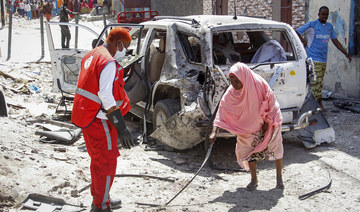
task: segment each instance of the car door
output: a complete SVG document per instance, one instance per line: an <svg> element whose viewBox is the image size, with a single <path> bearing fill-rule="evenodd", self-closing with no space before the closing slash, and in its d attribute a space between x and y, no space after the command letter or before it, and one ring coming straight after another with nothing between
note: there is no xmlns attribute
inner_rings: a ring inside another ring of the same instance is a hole
<svg viewBox="0 0 360 212"><path fill-rule="evenodd" d="M80 71L81 61L83 56L92 49L92 40L99 38L99 33L88 27L80 24L69 23L51 22L47 22L45 25L52 68L53 87L52 90L56 93L60 89L66 92L74 93L75 91L78 75ZM71 35L69 48L61 48L61 34L60 25L68 26L70 31Z"/></svg>
<svg viewBox="0 0 360 212"><path fill-rule="evenodd" d="M95 47L102 44L105 40L110 30L114 27L120 26L125 27L130 31L136 28L142 29L143 25L131 24L110 24L102 28L98 28L95 30L87 26L81 24L57 22L46 22L46 31L52 67L53 87L54 92L61 90L65 92L73 93L75 92L78 76L81 68L81 61L85 54L92 50ZM115 59L125 68L130 69L134 63L138 62L143 57L139 56L140 39L133 39L126 55ZM69 27L71 35L71 38L69 48L61 48L61 36L60 25L65 25ZM124 75L125 80L129 77Z"/></svg>

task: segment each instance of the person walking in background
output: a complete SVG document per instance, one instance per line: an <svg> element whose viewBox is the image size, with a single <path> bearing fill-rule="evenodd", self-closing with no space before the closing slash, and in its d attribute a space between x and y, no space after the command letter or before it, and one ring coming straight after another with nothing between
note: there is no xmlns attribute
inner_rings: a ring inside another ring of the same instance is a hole
<svg viewBox="0 0 360 212"><path fill-rule="evenodd" d="M58 16L60 13L59 14L59 9L57 0L52 0L53 8L53 14L54 16Z"/></svg>
<svg viewBox="0 0 360 212"><path fill-rule="evenodd" d="M94 7L93 2L93 0L89 0L88 3L89 8L90 10Z"/></svg>
<svg viewBox="0 0 360 212"><path fill-rule="evenodd" d="M72 10L73 12L77 12L80 13L80 11L81 5L80 0L74 0L73 3L74 1L74 5Z"/></svg>
<svg viewBox="0 0 360 212"><path fill-rule="evenodd" d="M57 0L57 2L59 10L60 10L61 7L63 2L62 0ZM60 11L59 12L60 14Z"/></svg>
<svg viewBox="0 0 360 212"><path fill-rule="evenodd" d="M46 20L49 21L50 21L51 17L52 8L52 4L51 4L50 0L47 0L45 4L43 6L43 10L42 10L46 17Z"/></svg>
<svg viewBox="0 0 360 212"><path fill-rule="evenodd" d="M312 58L314 62L316 74L316 81L312 83L312 92L320 107L324 111L326 111L322 103L322 95L323 79L325 74L326 68L328 45L329 39L331 39L334 45L348 58L349 62L351 62L352 58L338 40L337 38L332 24L327 21L329 14L329 8L325 6L320 7L317 20L309 22L302 26L297 29L296 31L298 35L305 47L307 54L308 58ZM307 35L305 40L301 35L305 33Z"/></svg>
<svg viewBox="0 0 360 212"><path fill-rule="evenodd" d="M29 2L26 2L24 8L26 13L27 19L28 20L32 20L32 16L31 5Z"/></svg>
<svg viewBox="0 0 360 212"><path fill-rule="evenodd" d="M237 142L235 152L238 164L245 170L250 170L251 180L247 187L249 191L256 189L258 182L256 171L257 160L275 160L276 170L276 188L280 189L284 188L282 177L282 167L283 149L281 129L282 122L282 118L279 105L272 90L266 81L259 75L255 73L245 64L238 62L230 68L229 77L231 84L221 99L219 107L213 125L212 131L209 137L209 145L215 143L218 128L224 129L237 136Z"/></svg>
<svg viewBox="0 0 360 212"><path fill-rule="evenodd" d="M71 40L71 34L68 25L60 25L61 31L61 44L62 48L69 48L70 38ZM72 12L72 11L68 9L68 0L64 0L62 5L60 9L60 22L63 22L68 23L69 21L69 14L73 14L74 15L79 13L75 12Z"/></svg>
<svg viewBox="0 0 360 212"><path fill-rule="evenodd" d="M15 0L11 0L10 4L11 8L11 11L13 15L14 13L16 8L15 7Z"/></svg>
<svg viewBox="0 0 360 212"><path fill-rule="evenodd" d="M20 4L21 1L20 0L16 0L15 3L15 11L20 15L21 15Z"/></svg>
<svg viewBox="0 0 360 212"><path fill-rule="evenodd" d="M36 11L35 10L36 16L36 18L40 18L41 14L42 16L41 11L42 9L39 1L36 1L36 7L35 5Z"/></svg>
<svg viewBox="0 0 360 212"><path fill-rule="evenodd" d="M93 4L96 11L96 15L98 15L98 10L99 6L98 5L97 0L93 0Z"/></svg>
<svg viewBox="0 0 360 212"><path fill-rule="evenodd" d="M81 63L81 70L79 75L72 113L71 120L76 126L81 127L88 153L91 159L90 169L91 175L91 194L93 198L91 209L90 211L109 211L113 208L120 206L121 200L110 197L110 190L116 173L117 159L120 155L118 148L118 139L124 148L130 148L134 146L134 138L126 126L123 116L130 110L130 101L125 92L124 88L125 82L123 81L124 69L115 61L114 56L118 51L122 51L129 47L131 40L130 35L126 29L122 27L115 27L110 32L104 44L93 49L84 56Z"/></svg>
<svg viewBox="0 0 360 212"><path fill-rule="evenodd" d="M19 4L20 12L20 14L23 18L24 17L25 11L25 6L22 0L21 0Z"/></svg>
<svg viewBox="0 0 360 212"><path fill-rule="evenodd" d="M37 18L36 9L37 5L36 7L37 3L37 1L32 1L31 8L31 10L32 18L35 19Z"/></svg>
<svg viewBox="0 0 360 212"><path fill-rule="evenodd" d="M103 8L102 6L103 10L102 9L103 13L105 13L105 9L107 9L107 14L111 14L112 0L104 0L103 3Z"/></svg>
<svg viewBox="0 0 360 212"><path fill-rule="evenodd" d="M74 1L72 0L68 0L67 7L70 11L74 11ZM70 18L74 18L74 14L71 14L70 12L69 16Z"/></svg>
<svg viewBox="0 0 360 212"><path fill-rule="evenodd" d="M89 12L89 7L85 0L81 2L80 12L83 14L85 14Z"/></svg>

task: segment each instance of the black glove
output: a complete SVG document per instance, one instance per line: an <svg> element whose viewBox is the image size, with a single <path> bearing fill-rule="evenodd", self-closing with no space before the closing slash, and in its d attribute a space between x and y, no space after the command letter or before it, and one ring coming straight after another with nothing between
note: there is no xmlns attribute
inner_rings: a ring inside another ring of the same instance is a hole
<svg viewBox="0 0 360 212"><path fill-rule="evenodd" d="M119 108L118 108L113 111L106 114L106 116L116 129L118 133L118 137L122 146L127 149L129 149L134 146L135 146L134 139L132 135L126 125L120 110Z"/></svg>

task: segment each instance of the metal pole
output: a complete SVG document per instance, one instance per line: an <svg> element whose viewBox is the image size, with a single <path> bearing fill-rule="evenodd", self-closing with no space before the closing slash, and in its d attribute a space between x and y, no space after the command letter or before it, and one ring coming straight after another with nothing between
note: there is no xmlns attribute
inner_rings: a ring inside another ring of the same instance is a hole
<svg viewBox="0 0 360 212"><path fill-rule="evenodd" d="M104 27L106 27L106 16L104 11L104 7L102 7L103 19ZM105 33L106 37L108 36L107 30Z"/></svg>
<svg viewBox="0 0 360 212"><path fill-rule="evenodd" d="M233 19L236 20L237 20L237 17L236 8L237 10L236 5L236 0L234 0L234 15Z"/></svg>
<svg viewBox="0 0 360 212"><path fill-rule="evenodd" d="M12 30L12 12L10 8L11 7L8 7L9 13L9 24L8 39L8 55L6 61L8 61L10 59L11 55L11 46Z"/></svg>
<svg viewBox="0 0 360 212"><path fill-rule="evenodd" d="M40 26L41 42L41 56L39 60L37 60L37 64L38 63L44 58L44 32L43 18L42 9L40 12ZM41 5L43 5L42 0L41 1Z"/></svg>
<svg viewBox="0 0 360 212"><path fill-rule="evenodd" d="M75 30L75 49L79 48L78 47L78 28L76 25ZM76 16L75 14L75 23L78 24L79 22L79 17L81 17L77 14Z"/></svg>
<svg viewBox="0 0 360 212"><path fill-rule="evenodd" d="M6 26L5 25L5 7L4 0L0 0L1 8L1 17L2 27ZM10 8L10 3L8 3L8 8ZM9 10L11 14L11 9L9 9Z"/></svg>

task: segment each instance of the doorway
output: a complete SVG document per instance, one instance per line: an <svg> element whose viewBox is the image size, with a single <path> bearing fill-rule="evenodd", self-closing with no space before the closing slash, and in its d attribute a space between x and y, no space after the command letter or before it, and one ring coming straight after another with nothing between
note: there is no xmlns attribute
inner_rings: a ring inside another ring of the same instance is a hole
<svg viewBox="0 0 360 212"><path fill-rule="evenodd" d="M216 15L228 15L228 0L215 0L216 2Z"/></svg>
<svg viewBox="0 0 360 212"><path fill-rule="evenodd" d="M281 22L283 22L287 23L292 26L292 0L281 0Z"/></svg>

